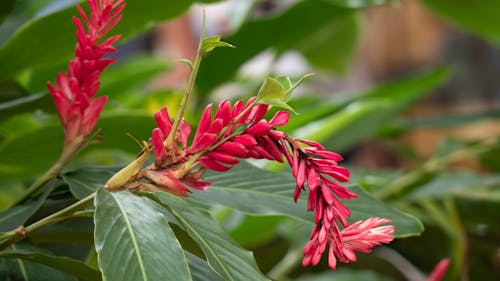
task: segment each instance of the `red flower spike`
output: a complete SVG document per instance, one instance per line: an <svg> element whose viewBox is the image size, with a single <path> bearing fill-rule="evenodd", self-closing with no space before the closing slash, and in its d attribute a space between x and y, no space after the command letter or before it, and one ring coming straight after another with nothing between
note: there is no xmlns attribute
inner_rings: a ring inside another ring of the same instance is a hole
<svg viewBox="0 0 500 281"><path fill-rule="evenodd" d="M234 141L243 145L248 149L250 149L257 145L257 141L256 140L252 135L248 134L243 134L232 138L233 143Z"/></svg>
<svg viewBox="0 0 500 281"><path fill-rule="evenodd" d="M69 143L79 136L86 136L90 134L94 127L107 100L105 96L93 99L99 88L99 77L104 68L115 61L110 58L102 58L107 53L117 51L111 45L118 40L120 36L114 36L99 44L98 42L121 18L120 14L125 6L124 1L102 0L89 0L90 16L87 16L81 7L77 8L82 20L74 17L73 21L76 27L77 43L75 49L75 56L69 64L68 69L68 74L58 73L55 86L48 82L48 89L54 99L65 134L65 143Z"/></svg>
<svg viewBox="0 0 500 281"><path fill-rule="evenodd" d="M176 178L173 174L168 171L155 171L146 169L144 173L145 177L149 179L164 190L175 195L182 196L186 197L191 191L184 186L179 179Z"/></svg>
<svg viewBox="0 0 500 281"><path fill-rule="evenodd" d="M213 160L215 160L224 164L234 165L239 163L239 161L234 157L226 153L215 151L214 151L207 153L206 156Z"/></svg>

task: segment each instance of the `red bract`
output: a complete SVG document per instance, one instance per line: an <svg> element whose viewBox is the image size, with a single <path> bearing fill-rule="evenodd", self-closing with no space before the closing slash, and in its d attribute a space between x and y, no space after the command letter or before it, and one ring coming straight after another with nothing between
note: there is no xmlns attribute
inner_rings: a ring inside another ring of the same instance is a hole
<svg viewBox="0 0 500 281"><path fill-rule="evenodd" d="M191 128L183 121L175 133L176 145L169 148L166 141L171 130L172 123L166 109L162 109L155 115L158 128L153 130L151 142L155 156L154 169L159 172L153 173L149 172L143 174L161 189L177 195L186 196L190 192L184 185L200 189L208 188L209 183L198 181L206 168L223 173L239 163L239 159L265 159L281 162L286 159L296 180L294 198L296 202L303 191L308 190L307 209L315 212L316 225L312 232L310 241L304 249L303 266L318 264L324 251L329 245L329 266L335 269L337 260L347 263L356 260L355 252L370 252L372 247L392 241L393 226L380 226L390 220L378 218L372 218L349 225L347 219L350 215L350 210L340 201L360 197L340 183L349 181L349 171L337 163L343 159L339 154L327 150L319 143L312 141L292 138L277 130L277 126L285 125L288 121L289 113L279 111L269 120L264 118L269 109L269 105L259 104L252 98L245 103L239 100L233 106L227 101L222 101L212 115L212 105L208 105L203 112L190 146L186 144ZM190 171L197 165L202 166L197 172ZM179 179L175 182L169 177L173 175Z"/></svg>
<svg viewBox="0 0 500 281"><path fill-rule="evenodd" d="M48 82L48 89L54 99L65 134L65 143L69 143L77 137L89 135L94 127L107 100L107 96L102 96L94 99L100 85L99 77L104 68L115 61L110 58L103 58L106 54L117 50L111 45L119 39L120 35L113 36L100 43L98 42L121 20L120 12L125 8L124 0L88 0L91 15L86 14L79 5L78 10L82 20L74 16L73 20L77 28L77 44L75 50L75 56L68 65L68 73L58 73L55 86Z"/></svg>

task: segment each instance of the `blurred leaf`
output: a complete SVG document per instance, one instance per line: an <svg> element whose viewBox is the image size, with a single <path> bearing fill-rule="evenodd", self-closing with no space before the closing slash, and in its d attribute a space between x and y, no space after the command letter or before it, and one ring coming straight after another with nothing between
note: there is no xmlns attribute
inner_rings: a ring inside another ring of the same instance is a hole
<svg viewBox="0 0 500 281"><path fill-rule="evenodd" d="M146 198L136 196L128 192L117 192L111 193L102 188L97 191L95 199L95 244L98 254L99 266L103 274L103 279L112 280L134 281L143 280L192 280L186 258L180 245L163 215L156 210L157 204Z"/></svg>
<svg viewBox="0 0 500 281"><path fill-rule="evenodd" d="M0 232L5 232L13 230L22 225L26 223L40 208L44 203L48 196L54 189L57 185L57 180L52 180L47 183L41 188L42 194L34 200L29 202L25 202L20 205L15 206L0 213Z"/></svg>
<svg viewBox="0 0 500 281"><path fill-rule="evenodd" d="M101 79L101 87L99 91L102 95L107 95L114 99L120 99L120 94L133 88L145 84L156 75L168 70L168 64L160 59L149 55L137 55L121 63L111 65L110 68L103 72Z"/></svg>
<svg viewBox="0 0 500 281"><path fill-rule="evenodd" d="M29 94L27 90L22 87L19 83L13 80L6 80L4 81L0 81L0 111L1 109L2 111L5 106L4 104L8 104L7 102L15 99L24 97L28 95Z"/></svg>
<svg viewBox="0 0 500 281"><path fill-rule="evenodd" d="M107 180L113 176L116 172L120 170L119 168L114 169L109 167L104 168L102 167L87 167L84 169L80 169L75 171L69 172L64 174L62 178L68 185L70 190L74 197L78 199L82 199L86 197L97 190L99 187L103 187Z"/></svg>
<svg viewBox="0 0 500 281"><path fill-rule="evenodd" d="M342 6L354 8L358 8L374 6L386 4L393 2L393 0L326 0L326 1Z"/></svg>
<svg viewBox="0 0 500 281"><path fill-rule="evenodd" d="M225 38L226 41L237 43L237 49L214 53L204 59L197 80L197 84L201 93L206 93L221 83L231 78L243 63L256 55L269 48L273 48L280 52L287 50L299 48L305 44L314 44L314 40L320 38L320 35L316 35L316 31L321 32L324 27L328 26L332 28L336 23L342 25L346 18L352 17L354 11L321 1L300 1L279 15L245 22L235 34ZM328 57L324 60L333 59L336 57Z"/></svg>
<svg viewBox="0 0 500 281"><path fill-rule="evenodd" d="M31 261L49 266L70 274L79 278L86 281L95 281L102 280L100 272L90 267L81 261L65 257L54 256L31 250L19 249L17 250L8 250L0 252L0 257L13 258L18 258Z"/></svg>
<svg viewBox="0 0 500 281"><path fill-rule="evenodd" d="M472 172L463 172L461 173L448 173L442 174L430 182L421 186L417 189L405 197L406 200L415 201L415 200L433 198L433 199L454 196L476 200L482 200L487 201L500 202L500 173L492 176L483 176L471 173Z"/></svg>
<svg viewBox="0 0 500 281"><path fill-rule="evenodd" d="M210 173L204 178L213 184L210 188L202 192L194 191L190 197L204 203L227 206L246 213L262 215L286 215L312 224L314 221L312 212L307 212L305 194L295 203L292 198L295 187L295 181L290 174L271 172L259 169L246 163L241 163L226 173ZM402 237L417 235L423 230L420 222L415 218L374 199L358 187L352 185L348 187L360 196L359 200L355 199L344 201L345 205L351 210L352 216L348 221L352 222L375 216L387 218L391 220L396 229L395 236Z"/></svg>
<svg viewBox="0 0 500 281"><path fill-rule="evenodd" d="M447 21L459 27L471 32L495 43L500 43L500 30L498 27L498 18L500 18L500 0L469 1L441 0L438 1L431 0L421 0L429 9Z"/></svg>
<svg viewBox="0 0 500 281"><path fill-rule="evenodd" d="M283 217L271 216L246 216L243 220L236 228L230 230L229 233L234 240L239 244L246 248L254 248L267 242L273 238L277 233L277 227L279 222L283 220Z"/></svg>
<svg viewBox="0 0 500 281"><path fill-rule="evenodd" d="M185 252L191 271L191 274L193 281L223 281L210 267L206 261L189 252Z"/></svg>
<svg viewBox="0 0 500 281"><path fill-rule="evenodd" d="M307 59L311 64L324 70L344 73L347 71L351 61L356 51L357 40L359 27L357 17L351 16L330 22L299 42L296 47Z"/></svg>
<svg viewBox="0 0 500 281"><path fill-rule="evenodd" d="M162 203L182 224L188 233L200 246L204 252L211 267L225 280L268 280L259 270L251 253L243 249L231 239L216 220L207 212L194 206L185 199L171 195L167 193L157 192L157 193L147 195L154 200Z"/></svg>
<svg viewBox="0 0 500 281"><path fill-rule="evenodd" d="M2 211L6 209L11 206L12 202L14 202L14 201L22 196L25 188L25 186L22 182L14 180L11 180L7 181L0 181L0 211Z"/></svg>
<svg viewBox="0 0 500 281"><path fill-rule="evenodd" d="M0 25L12 10L14 7L17 0L4 0L0 2Z"/></svg>
<svg viewBox="0 0 500 281"><path fill-rule="evenodd" d="M75 7L61 5L41 17L37 17L24 23L0 50L0 60L2 64L0 71L0 79L4 80L27 68L55 65L68 60L73 52L76 41L75 36L75 28L71 21L72 16L77 14ZM160 0L150 0L146 6L142 0L127 0L127 6L123 13L123 20L109 34L122 34L125 40L138 33L152 27L152 23L172 18L181 14L191 5L193 1L181 1L167 2Z"/></svg>
<svg viewBox="0 0 500 281"><path fill-rule="evenodd" d="M309 124L295 133L296 137L315 140L321 142L326 146L335 148L336 151L344 151L352 147L362 140L375 135L382 125L413 103L420 97L428 93L433 89L445 81L448 75L446 70L441 69L392 82L377 87L369 91L360 98L349 104L341 110L324 119Z"/></svg>
<svg viewBox="0 0 500 281"><path fill-rule="evenodd" d="M5 179L23 179L30 178L39 173L45 170L57 159L62 147L63 138L62 129L58 123L50 123L11 138L9 138L0 145L0 153L2 157L0 160L0 178ZM120 113L106 116L102 116L95 128L102 128L103 139L99 144L90 146L84 151L90 151L94 148L105 148L122 149L136 154L140 149L137 144L129 137L125 134L130 133L139 139L148 139L154 124L154 118L148 114L126 113ZM27 163L26 159L31 159Z"/></svg>
<svg viewBox="0 0 500 281"><path fill-rule="evenodd" d="M43 109L48 112L55 111L55 107L53 103L52 97L46 93L40 93L19 98L6 102L0 103L0 122L12 116L20 114L25 113L31 112L37 109Z"/></svg>
<svg viewBox="0 0 500 281"><path fill-rule="evenodd" d="M281 82L274 78L270 77L266 77L266 78L263 83L259 90L257 95L257 99L277 99L284 100L286 95L285 89L284 88Z"/></svg>
<svg viewBox="0 0 500 281"><path fill-rule="evenodd" d="M394 279L384 276L372 271L367 270L363 270L355 269L357 270L345 269L336 269L338 270L324 272L317 274L308 274L295 280L298 281L329 281L333 280L350 281L356 281L360 280L367 281L390 281Z"/></svg>

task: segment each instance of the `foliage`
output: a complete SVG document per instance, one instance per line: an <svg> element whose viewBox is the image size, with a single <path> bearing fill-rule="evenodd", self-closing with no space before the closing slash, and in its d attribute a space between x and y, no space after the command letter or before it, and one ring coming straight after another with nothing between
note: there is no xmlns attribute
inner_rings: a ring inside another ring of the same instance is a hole
<svg viewBox="0 0 500 281"><path fill-rule="evenodd" d="M225 173L208 172L204 178L213 185L205 191L195 190L187 199L162 192L109 192L102 186L141 150L127 134L146 141L155 125L150 104L178 106L180 98L150 91L143 86L155 76L169 68L169 64L149 55L126 58L103 72L100 92L110 99L96 127L103 134L95 136L71 163L32 194L26 189L57 159L65 139L45 83L66 67L73 51L75 30L69 23L81 1L39 0L3 1L0 5L0 210L0 279L11 280L152 280L285 280L292 278L299 280L387 280L398 277L374 255L360 258L359 264L371 271L344 269L333 272L322 272L326 267L323 263L315 270L300 269L302 249L315 222L312 213L306 211L306 200L292 201L296 182L289 172L270 172L284 167L267 164L268 171L245 162ZM426 272L443 257L427 251L424 257L408 244L423 232L423 223L431 230L423 235L445 236L449 249L444 253L453 259L449 280L464 272L470 259L465 243L480 244L476 227L486 224L493 229L487 234L498 241L497 211L500 198L498 168L499 140L479 140L471 142L450 139L443 142L433 157L422 161L409 171L377 171L353 167L351 189L361 196L346 203L352 213L349 223L375 216L391 219L398 239L392 248L412 256ZM201 44L205 56L193 92L201 102L214 99L217 87L237 78L240 66L265 50L273 50L275 58L290 50L298 51L318 71L345 73L354 54L360 26L357 18L360 11L392 1L303 0L295 2L269 17L253 18L241 15L239 27L227 37L209 36ZM283 129L291 135L323 142L326 146L345 153L369 138L386 139L423 127L448 127L499 117L497 110L419 120L397 118L403 111L448 79L451 70L440 68L395 80L348 98L291 97L289 93L303 80L294 85L285 77L268 78L260 89L252 85L246 89L276 107L298 112ZM500 31L496 23L499 6L494 0L472 3L421 0L429 9L449 22L493 42L498 42ZM123 43L164 21L182 15L195 1L151 1L128 0L122 20L113 32L123 34ZM488 169L488 173L449 170L452 164L480 160ZM189 107L186 116L200 116L202 107ZM472 271L492 272L491 265L472 266ZM481 204L486 217L478 213L476 204ZM184 61L196 70L197 62ZM213 49L234 45L233 49Z"/></svg>

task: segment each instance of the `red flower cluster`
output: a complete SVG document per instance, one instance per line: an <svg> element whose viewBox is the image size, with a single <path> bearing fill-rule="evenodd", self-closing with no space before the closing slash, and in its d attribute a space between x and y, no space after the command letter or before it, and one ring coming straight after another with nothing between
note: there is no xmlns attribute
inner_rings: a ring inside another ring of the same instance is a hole
<svg viewBox="0 0 500 281"><path fill-rule="evenodd" d="M117 50L111 45L119 39L120 35L113 36L101 43L97 42L119 22L122 16L121 12L125 6L124 0L88 0L90 11L89 18L79 5L78 10L83 22L75 16L73 20L77 28L77 43L75 51L75 57L71 61L68 68L68 73L59 73L56 81L57 87L48 82L48 88L54 99L64 131L66 144L70 142L79 136L85 136L91 133L107 100L107 95L94 99L100 85L99 77L104 68L115 61L110 58L102 58L106 54ZM84 23L88 27L85 32Z"/></svg>
<svg viewBox="0 0 500 281"><path fill-rule="evenodd" d="M282 162L284 156L291 167L297 183L293 200L297 201L302 191L307 188L309 192L307 207L309 211L315 211L316 225L311 234L311 240L304 249L303 266L318 264L327 245L329 246L329 266L335 269L337 259L345 263L357 260L354 251L370 252L372 247L392 241L393 226L379 226L390 221L388 219L372 218L349 225L347 218L351 215L349 210L341 201L359 196L339 183L349 181L349 171L337 164L343 159L339 154L325 150L321 144L311 141L292 138L274 128L288 123L289 113L278 111L271 120L263 119L270 106L263 104L257 104L254 97L247 102L239 101L232 106L227 100L221 102L212 117L212 105L207 106L202 115L191 145L187 146L191 128L183 119L179 127L173 147L168 147L166 140L172 129L172 124L166 108L161 109L155 116L158 127L153 130L151 141L155 157L154 171L146 171L145 176L163 189L175 194L186 196L189 191L185 185L198 189L206 189L210 183L199 181L204 170L226 171L239 162L238 158L243 159L265 159ZM194 172L190 171L198 164L203 167ZM342 225L342 231L338 223Z"/></svg>

